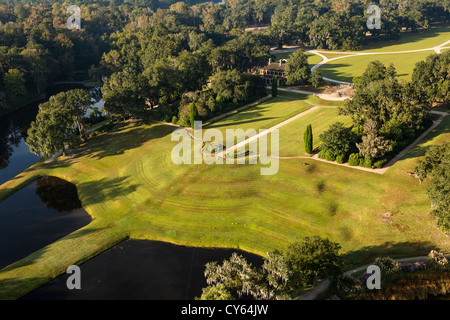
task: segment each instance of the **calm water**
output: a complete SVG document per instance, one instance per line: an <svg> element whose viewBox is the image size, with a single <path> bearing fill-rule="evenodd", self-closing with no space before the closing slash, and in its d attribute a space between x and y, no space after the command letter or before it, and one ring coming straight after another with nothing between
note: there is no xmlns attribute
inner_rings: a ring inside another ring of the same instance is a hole
<svg viewBox="0 0 450 320"><path fill-rule="evenodd" d="M207 286L204 276L205 264L211 261L217 261L221 264L224 259L229 259L233 252L237 252L242 255L255 266L261 266L262 258L258 256L237 250L229 249L213 249L178 246L162 242L138 240L128 240L90 260L81 265L81 290L68 290L65 283L70 275L64 275L38 289L24 297L24 299L66 299L70 300L83 299L127 299L178 300L193 299L200 296L202 292L202 288Z"/></svg>
<svg viewBox="0 0 450 320"><path fill-rule="evenodd" d="M54 177L45 177L37 180L6 199L0 203L0 269L12 263L21 259L72 232L88 224L92 219L81 206L75 185Z"/></svg>
<svg viewBox="0 0 450 320"><path fill-rule="evenodd" d="M31 125L31 122L35 120L38 110L39 104L47 100L50 96L60 92L77 88L84 88L79 85L59 85L52 88L48 91L47 99L34 103L28 105L5 116L0 117L0 185L8 181L38 161L40 157L30 152L28 147L25 142L27 136L27 132ZM100 111L103 106L103 101L100 96L100 92L98 91L96 97L98 101L89 108L86 114L88 117L92 107L98 107Z"/></svg>
<svg viewBox="0 0 450 320"><path fill-rule="evenodd" d="M38 156L31 153L25 142L27 131L31 123L36 117L38 110L38 103L29 105L3 117L0 117L0 185L8 181L39 160Z"/></svg>

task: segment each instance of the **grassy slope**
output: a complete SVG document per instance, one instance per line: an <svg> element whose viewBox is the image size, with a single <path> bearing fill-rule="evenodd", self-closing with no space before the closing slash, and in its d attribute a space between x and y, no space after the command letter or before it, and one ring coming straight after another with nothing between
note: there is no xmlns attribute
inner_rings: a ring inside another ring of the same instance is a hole
<svg viewBox="0 0 450 320"><path fill-rule="evenodd" d="M172 142L170 134L175 128L163 125L123 124L113 133L92 139L76 159L60 158L55 163L42 167L39 163L4 185L0 186L0 197L4 197L28 181L42 175L58 176L76 184L83 206L93 217L92 223L10 266L0 271L0 298L16 298L62 273L68 265L82 262L128 237L139 239L162 240L186 245L232 247L264 255L268 250L283 249L288 243L306 235L319 234L342 244L343 250L354 264L366 262L379 254L391 254L397 256L420 255L432 248L450 249L449 240L438 230L429 214L429 201L425 193L426 183L421 185L404 171L413 171L418 156L424 153L424 146L438 143L450 138L448 117L435 131L437 135L413 150L384 176L318 162L308 166L299 166L300 160L281 160L279 174L272 176L260 176L260 165L174 165L169 155L176 142ZM298 111L307 107L301 103L274 98L269 109L253 114L255 123L266 126L280 113L280 108ZM321 117L313 119L304 118L303 122L313 122L317 138L321 125L324 129L333 118L324 110ZM288 150L300 148L295 138L281 142ZM227 117L223 122L214 124L222 128L234 126ZM380 215L387 211L394 213L390 221L384 221ZM295 128L286 127L286 132L297 132ZM303 124L298 123L298 130L302 132Z"/></svg>

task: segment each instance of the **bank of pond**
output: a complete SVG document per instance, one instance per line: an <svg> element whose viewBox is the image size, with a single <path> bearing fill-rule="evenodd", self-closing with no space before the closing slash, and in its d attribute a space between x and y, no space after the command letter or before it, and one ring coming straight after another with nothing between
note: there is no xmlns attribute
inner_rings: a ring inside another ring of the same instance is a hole
<svg viewBox="0 0 450 320"><path fill-rule="evenodd" d="M192 299L200 296L206 284L204 273L206 263L213 261L222 261L229 258L234 251L242 255L255 266L261 265L263 260L260 256L233 249L216 249L179 246L157 241L128 240L80 265L82 290L68 290L66 283L70 274L64 274L55 280L28 294L22 299ZM38 250L89 224L91 219L88 213L82 208L75 185L64 180L54 177L42 177L29 184L0 203L0 269L22 259Z"/></svg>

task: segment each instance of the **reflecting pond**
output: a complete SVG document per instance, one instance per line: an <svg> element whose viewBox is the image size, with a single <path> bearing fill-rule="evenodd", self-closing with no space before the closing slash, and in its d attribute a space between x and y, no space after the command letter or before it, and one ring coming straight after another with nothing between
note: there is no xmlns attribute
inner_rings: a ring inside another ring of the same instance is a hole
<svg viewBox="0 0 450 320"><path fill-rule="evenodd" d="M221 249L197 248L173 245L165 242L138 240L128 240L118 245L81 265L81 290L68 290L66 284L69 274L63 275L46 285L28 294L24 299L68 299L72 300L81 299L121 299L179 300L193 299L200 296L203 288L207 286L204 276L205 264L212 261L217 261L221 264L224 259L229 259L232 253L236 252L242 255L255 266L262 266L263 259L259 256L235 249Z"/></svg>
<svg viewBox="0 0 450 320"><path fill-rule="evenodd" d="M75 185L55 177L43 177L31 183L0 203L0 258L0 269L12 263L21 259L72 232L88 224L92 220L87 212L82 208Z"/></svg>

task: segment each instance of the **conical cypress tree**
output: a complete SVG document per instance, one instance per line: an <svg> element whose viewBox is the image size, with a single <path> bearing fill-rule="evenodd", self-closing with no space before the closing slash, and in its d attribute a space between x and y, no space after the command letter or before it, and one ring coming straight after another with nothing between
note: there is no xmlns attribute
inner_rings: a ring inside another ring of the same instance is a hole
<svg viewBox="0 0 450 320"><path fill-rule="evenodd" d="M308 154L312 154L313 152L313 139L312 128L311 124L309 124L306 129L304 133L304 140L305 152Z"/></svg>
<svg viewBox="0 0 450 320"><path fill-rule="evenodd" d="M196 107L194 102L192 102L190 106L190 121L192 129L195 129L194 124L195 120L197 120L198 116L198 111Z"/></svg>
<svg viewBox="0 0 450 320"><path fill-rule="evenodd" d="M272 80L272 97L276 97L277 95L277 76L274 76Z"/></svg>

